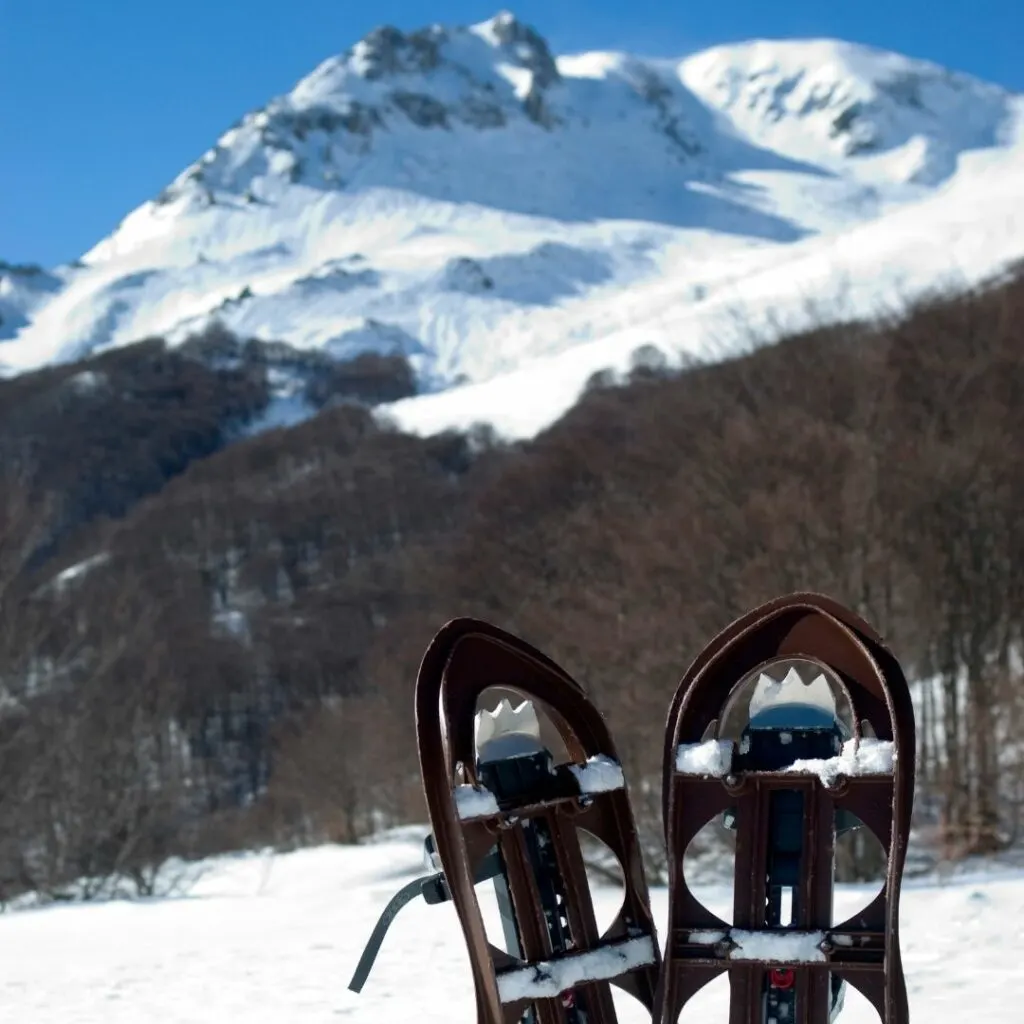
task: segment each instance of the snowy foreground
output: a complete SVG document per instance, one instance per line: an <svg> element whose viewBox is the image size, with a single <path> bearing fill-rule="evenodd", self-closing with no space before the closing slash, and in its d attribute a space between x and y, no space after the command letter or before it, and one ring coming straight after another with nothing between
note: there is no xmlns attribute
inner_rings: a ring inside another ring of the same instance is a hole
<svg viewBox="0 0 1024 1024"><path fill-rule="evenodd" d="M467 955L452 907L413 903L397 917L364 991L359 997L346 990L347 981L380 910L398 887L423 869L417 844L390 842L353 849L325 848L272 858L257 855L217 860L185 898L70 906L0 915L0 1004L4 1020L26 1024L139 1024L265 1024L305 1024L343 1018L355 1022L466 1022L475 1020ZM908 882L903 897L903 947L913 1020L925 1024L977 1019L996 1024L1020 1021L1019 993L1024 989L1024 874L995 873L946 884ZM707 989L683 1011L682 1021L725 1024L728 986L723 978ZM851 990L841 1020L850 1024L876 1021L872 1008ZM853 911L872 896L866 887L844 887L837 897L837 910ZM618 908L615 889L598 892L599 923L608 924ZM626 997L616 997L622 1022L645 1021L645 1013ZM721 913L730 896L723 887L700 890L707 904ZM488 884L479 887L489 928L499 929ZM667 910L664 890L653 893L660 928Z"/></svg>

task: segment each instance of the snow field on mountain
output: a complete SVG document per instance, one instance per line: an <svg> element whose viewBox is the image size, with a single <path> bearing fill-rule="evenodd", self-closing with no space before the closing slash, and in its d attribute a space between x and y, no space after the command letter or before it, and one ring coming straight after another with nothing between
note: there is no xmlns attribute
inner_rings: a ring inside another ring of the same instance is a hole
<svg viewBox="0 0 1024 1024"><path fill-rule="evenodd" d="M356 848L324 847L271 858L253 854L216 859L187 897L65 906L0 914L0 1001L5 1019L43 1024L223 1024L320 1024L342 1018L355 1024L416 1021L420 1024L447 1024L474 1019L472 985L464 943L452 905L411 904L396 918L362 994L347 992L348 979L380 911L397 888L423 871L418 843L391 841ZM1020 1019L1018 994L1024 984L1024 875L1006 872L972 876L945 885L909 880L905 884L901 914L902 946L913 1020L941 1024L976 1018L990 1024L1013 1024ZM683 1013L682 1024L724 1024L728 986L719 980L702 992ZM878 1019L865 1000L848 990L843 1024L870 1024ZM837 893L837 912L853 912L874 895L866 886L841 886ZM617 890L601 887L596 898L599 923L609 923L618 909ZM724 888L704 886L697 892L718 913L728 912L729 896ZM477 887L491 934L501 934L490 886ZM644 1021L644 1012L627 997L615 995L623 1024ZM652 898L662 943L667 906L665 890L655 889Z"/></svg>
<svg viewBox="0 0 1024 1024"><path fill-rule="evenodd" d="M409 429L431 430L483 420L516 437L531 434L572 405L588 375L607 366L623 368L641 344L713 359L807 319L809 302L820 316L853 315L885 308L939 283L970 284L1024 256L1020 218L1024 189L1020 96L920 60L830 40L762 41L717 47L674 62L606 52L554 56L538 33L503 13L480 25L404 32L384 28L322 64L288 93L245 115L155 198L133 211L75 265L58 268L37 286L0 269L0 373L15 373L159 334L175 343L216 320L235 332L347 358L367 350L403 353L410 359L427 394L390 410Z"/></svg>
<svg viewBox="0 0 1024 1024"><path fill-rule="evenodd" d="M486 421L507 437L530 437L574 405L590 375L602 370L626 371L637 348L652 343L673 359L686 354L711 361L745 351L756 344L772 342L790 332L830 322L897 314L918 298L940 290L958 291L994 278L1024 258L1024 147L1006 153L965 155L960 175L937 193L860 226L780 248L737 254L701 265L703 281L688 266L678 278L669 271L609 302L605 336L520 364L516 370L456 388L395 403L385 412L404 429L425 434Z"/></svg>

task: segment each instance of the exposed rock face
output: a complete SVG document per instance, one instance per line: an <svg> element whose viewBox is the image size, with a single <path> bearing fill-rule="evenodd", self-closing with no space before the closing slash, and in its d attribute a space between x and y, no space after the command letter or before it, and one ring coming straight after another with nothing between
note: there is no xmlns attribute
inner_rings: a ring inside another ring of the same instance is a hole
<svg viewBox="0 0 1024 1024"><path fill-rule="evenodd" d="M578 83L566 78L543 35L505 11L474 26L448 29L435 25L408 34L390 25L377 28L343 54L325 61L291 91L244 117L157 197L158 206L184 202L189 210L202 210L216 205L225 191L250 206L273 200L281 182L341 190L360 174L354 164L373 153L384 133L394 138L410 128L443 132L508 130L524 123L550 131L588 129L593 115L579 113ZM684 161L703 151L678 81L636 59L619 71L648 108L634 113L666 136ZM598 120L611 113L598 110Z"/></svg>
<svg viewBox="0 0 1024 1024"><path fill-rule="evenodd" d="M456 115L460 121L478 129L499 128L504 127L507 123L507 115L498 102L491 102L476 96L467 96L461 103L456 111Z"/></svg>
<svg viewBox="0 0 1024 1024"><path fill-rule="evenodd" d="M510 12L502 12L490 22L495 37L500 44L514 55L521 66L531 72L535 87L542 90L558 82L561 77L555 60L546 41L535 29L520 22Z"/></svg>
<svg viewBox="0 0 1024 1024"><path fill-rule="evenodd" d="M523 112L535 123L547 128L553 127L557 121L545 100L545 91L562 80L556 62L545 39L535 30L519 21L508 11L498 14L488 25L494 39L514 59L516 63L530 74L530 85L523 99Z"/></svg>
<svg viewBox="0 0 1024 1024"><path fill-rule="evenodd" d="M657 111L659 126L665 134L687 158L702 152L702 147L696 135L673 108L673 92L663 78L653 70L642 66L634 72L634 86L639 96Z"/></svg>
<svg viewBox="0 0 1024 1024"><path fill-rule="evenodd" d="M440 46L448 36L445 30L436 25L407 35L392 26L382 26L370 32L350 53L359 66L363 77L371 81L401 73L426 73L437 67L440 62Z"/></svg>
<svg viewBox="0 0 1024 1024"><path fill-rule="evenodd" d="M445 66L446 62L458 67L459 62L446 56L445 45L453 36L440 26L432 26L407 35L390 25L374 30L347 55L353 69L368 81L415 74L426 75ZM556 121L545 102L544 91L562 80L556 62L545 39L533 28L521 22L508 12L503 12L481 26L479 35L499 48L511 63L529 73L529 85L522 99L522 111L536 123L550 128ZM452 118L480 127L501 127L507 122L499 106L480 101L467 68L462 68L470 95L450 109L438 99L423 93L400 90L391 93L391 99L417 126L426 128L447 127Z"/></svg>
<svg viewBox="0 0 1024 1024"><path fill-rule="evenodd" d="M283 110L276 112L274 126L268 125L261 130L264 142L269 146L286 147L289 143L280 130L286 130L302 141L313 132L331 133L341 131L359 135L369 135L374 128L384 125L379 112L356 101L341 109L326 106L312 107L299 110Z"/></svg>
<svg viewBox="0 0 1024 1024"><path fill-rule="evenodd" d="M448 127L449 111L441 102L426 94L401 91L395 91L390 94L391 101L416 125L421 128Z"/></svg>
<svg viewBox="0 0 1024 1024"><path fill-rule="evenodd" d="M442 286L448 290L477 295L492 291L495 286L493 279L489 276L478 261L467 257L462 257L451 260L446 267L442 279Z"/></svg>

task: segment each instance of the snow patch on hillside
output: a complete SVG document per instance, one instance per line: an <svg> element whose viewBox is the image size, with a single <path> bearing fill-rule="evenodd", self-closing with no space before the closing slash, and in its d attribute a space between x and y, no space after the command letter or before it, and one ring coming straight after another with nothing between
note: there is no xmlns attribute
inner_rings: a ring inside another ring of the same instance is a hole
<svg viewBox="0 0 1024 1024"><path fill-rule="evenodd" d="M706 269L702 283L666 276L633 288L602 337L581 338L571 349L522 362L515 370L444 392L398 402L385 410L402 428L425 434L486 421L507 437L529 438L566 412L579 398L590 376L604 369L626 373L638 348L653 343L675 361L684 356L715 359L747 350L753 344L821 323L900 312L909 303L940 288L959 290L992 280L1024 258L1024 147L1005 153L972 155L958 176L936 194L855 229L811 239L772 254L750 253Z"/></svg>

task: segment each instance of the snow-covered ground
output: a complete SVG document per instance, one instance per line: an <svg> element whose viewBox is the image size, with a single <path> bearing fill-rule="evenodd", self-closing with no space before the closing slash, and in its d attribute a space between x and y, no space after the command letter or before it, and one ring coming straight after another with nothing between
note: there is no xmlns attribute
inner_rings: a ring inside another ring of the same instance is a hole
<svg viewBox="0 0 1024 1024"><path fill-rule="evenodd" d="M255 855L219 859L186 897L61 907L0 915L0 1004L4 1020L48 1024L308 1024L345 1019L356 1024L469 1022L475 1019L467 956L452 907L412 903L395 920L364 991L358 997L346 990L348 979L380 910L399 886L423 871L418 844L393 841L356 848L322 848L271 858ZM1019 994L1024 988L1024 872L992 872L945 884L908 880L902 903L902 942L913 1020L935 1024L976 1018L990 1024L1012 1024L1020 1020ZM681 1019L686 1024L725 1024L728 985L719 979L690 1004ZM864 1024L878 1020L865 1000L849 990L841 1022ZM866 887L848 886L837 894L837 910L851 913L874 895ZM609 923L618 908L615 889L598 890L598 923ZM730 901L725 888L700 889L706 904L722 914ZM616 997L623 1023L645 1021L645 1014L626 997ZM500 935L488 884L479 887L489 927ZM655 889L653 899L660 930L664 928L666 893Z"/></svg>
<svg viewBox="0 0 1024 1024"><path fill-rule="evenodd" d="M841 317L890 308L938 284L972 285L1024 256L1024 99L1001 88L920 60L832 40L761 41L718 47L678 60L652 60L618 52L553 55L542 37L506 13L474 26L378 31L318 67L290 92L245 115L154 199L141 205L75 264L33 275L0 266L0 373L13 373L158 334L176 341L216 320L239 333L347 357L369 349L407 354L429 393L390 410L405 427L423 432L487 420L509 435L530 435L567 409L595 370L624 367L641 345L714 358L814 315Z"/></svg>

